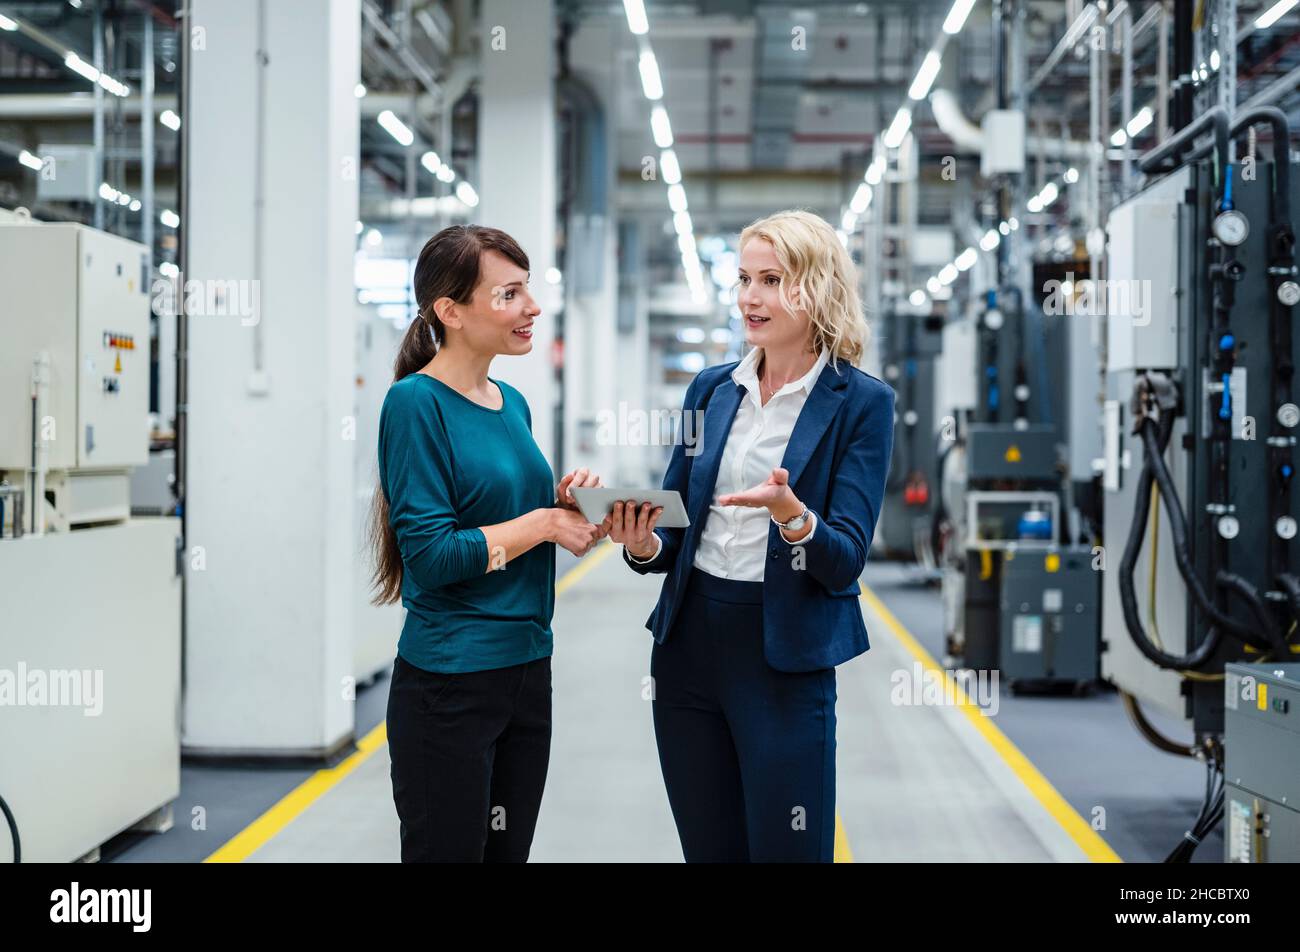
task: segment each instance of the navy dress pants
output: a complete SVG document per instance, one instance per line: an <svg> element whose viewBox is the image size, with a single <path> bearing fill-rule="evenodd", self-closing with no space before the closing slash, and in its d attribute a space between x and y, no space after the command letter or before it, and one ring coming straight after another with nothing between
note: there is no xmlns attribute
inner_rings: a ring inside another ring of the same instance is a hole
<svg viewBox="0 0 1300 952"><path fill-rule="evenodd" d="M660 760L668 796L687 862L832 862L835 820L835 669L792 674L771 669L763 656L762 583L720 579L693 568L681 610L667 639L652 646L653 717Z"/></svg>

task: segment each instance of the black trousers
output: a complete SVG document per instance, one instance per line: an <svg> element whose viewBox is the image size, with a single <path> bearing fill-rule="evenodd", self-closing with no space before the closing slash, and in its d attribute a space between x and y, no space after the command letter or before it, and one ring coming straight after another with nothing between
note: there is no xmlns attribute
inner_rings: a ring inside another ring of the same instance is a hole
<svg viewBox="0 0 1300 952"><path fill-rule="evenodd" d="M394 799L400 823L402 862L524 862L528 858L548 768L551 734L551 668L549 656L525 664L484 671L450 674L428 672L396 657L386 712Z"/></svg>

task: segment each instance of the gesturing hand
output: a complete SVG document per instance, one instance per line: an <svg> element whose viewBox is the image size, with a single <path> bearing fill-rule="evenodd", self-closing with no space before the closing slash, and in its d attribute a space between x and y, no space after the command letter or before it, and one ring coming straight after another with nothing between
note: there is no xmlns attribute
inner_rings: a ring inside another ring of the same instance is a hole
<svg viewBox="0 0 1300 952"><path fill-rule="evenodd" d="M736 493L723 494L717 498L717 506L740 506L754 508L766 508L778 521L786 522L796 517L803 511L803 507L794 494L788 483L789 472L785 469L778 467L773 469L771 474L767 480L751 489Z"/></svg>

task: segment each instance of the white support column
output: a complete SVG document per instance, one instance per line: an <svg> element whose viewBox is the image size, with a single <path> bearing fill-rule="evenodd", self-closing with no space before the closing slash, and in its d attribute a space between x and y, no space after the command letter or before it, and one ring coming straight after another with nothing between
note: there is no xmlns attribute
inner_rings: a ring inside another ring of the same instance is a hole
<svg viewBox="0 0 1300 952"><path fill-rule="evenodd" d="M354 532L354 423L353 257L357 211L359 0L191 0L192 95L184 116L189 139L188 269L183 278L202 290L189 317L189 409L184 744L191 752L320 755L348 741L355 723L346 683L352 671L354 573L361 554Z"/></svg>
<svg viewBox="0 0 1300 952"><path fill-rule="evenodd" d="M531 408L533 436L547 459L555 466L553 421L558 394L552 360L556 295L544 276L553 263L556 234L555 132L553 31L555 19L552 0L483 0L480 13L481 69L479 143L478 223L503 229L520 243L531 260L531 289L544 310L534 327L532 352L525 357L500 358L491 371L520 390Z"/></svg>

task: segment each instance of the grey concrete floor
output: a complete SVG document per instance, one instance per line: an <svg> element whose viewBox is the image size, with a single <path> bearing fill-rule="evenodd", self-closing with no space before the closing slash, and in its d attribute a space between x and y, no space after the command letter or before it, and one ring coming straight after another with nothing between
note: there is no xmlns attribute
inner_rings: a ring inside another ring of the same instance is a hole
<svg viewBox="0 0 1300 952"><path fill-rule="evenodd" d="M1085 859L1084 851L965 715L953 707L892 704L890 676L913 665L914 655L863 602L874 648L838 670L837 805L848 850L856 861L1071 861ZM643 699L643 680L648 674L650 639L643 626L662 580L631 574L614 550L593 555L594 564L562 586L554 623L554 735L549 775L532 853L534 861L681 861L681 854L658 767L648 700ZM398 851L386 745L380 747L255 851L251 861L395 862Z"/></svg>

